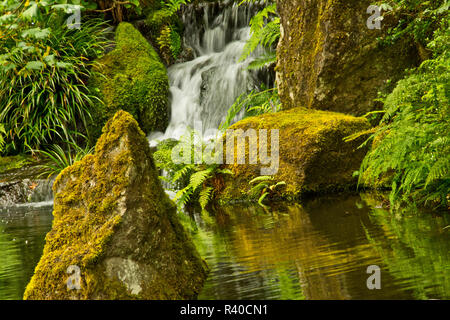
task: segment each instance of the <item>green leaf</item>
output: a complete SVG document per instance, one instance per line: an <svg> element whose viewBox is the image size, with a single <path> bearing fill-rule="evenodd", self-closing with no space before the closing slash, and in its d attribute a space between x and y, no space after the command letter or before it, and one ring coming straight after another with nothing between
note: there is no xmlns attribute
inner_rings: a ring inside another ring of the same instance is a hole
<svg viewBox="0 0 450 320"><path fill-rule="evenodd" d="M31 61L26 64L25 68L29 70L39 70L43 69L45 65L42 62L38 61Z"/></svg>
<svg viewBox="0 0 450 320"><path fill-rule="evenodd" d="M28 9L27 9L22 13L22 17L27 20L33 20L34 18L38 18L40 12L39 11L38 4L34 2L30 5Z"/></svg>
<svg viewBox="0 0 450 320"><path fill-rule="evenodd" d="M56 66L59 68L65 68L65 69L69 68L73 66L74 65L70 63L60 62L56 62Z"/></svg>
<svg viewBox="0 0 450 320"><path fill-rule="evenodd" d="M50 28L42 29L38 27L36 28L34 28L28 29L22 32L21 36L24 38L31 37L37 39L44 39L49 36L50 32Z"/></svg>

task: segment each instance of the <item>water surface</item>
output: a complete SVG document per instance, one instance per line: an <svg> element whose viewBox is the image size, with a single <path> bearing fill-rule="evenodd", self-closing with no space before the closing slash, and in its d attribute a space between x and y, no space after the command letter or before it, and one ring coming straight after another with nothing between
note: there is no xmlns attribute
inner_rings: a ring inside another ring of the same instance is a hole
<svg viewBox="0 0 450 320"><path fill-rule="evenodd" d="M209 264L211 271L199 299L448 299L450 295L450 226L450 217L427 213L400 218L379 207L380 203L370 196L349 196L323 197L300 204L283 205L266 211L255 205L240 205L221 208L216 212L209 214L195 214L192 221L183 217L195 230L193 237L199 251ZM21 299L25 288L42 253L45 235L51 228L51 206L23 206L0 210L0 299ZM366 272L368 265L378 265L381 270L381 290L369 290L365 283L369 276Z"/></svg>

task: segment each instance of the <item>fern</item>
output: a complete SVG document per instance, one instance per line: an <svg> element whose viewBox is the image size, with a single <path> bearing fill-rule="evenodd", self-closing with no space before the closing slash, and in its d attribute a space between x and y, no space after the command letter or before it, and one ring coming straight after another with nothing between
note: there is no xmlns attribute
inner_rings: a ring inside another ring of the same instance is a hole
<svg viewBox="0 0 450 320"><path fill-rule="evenodd" d="M199 134L193 131L189 131L181 137L179 142L175 143L173 141L166 143L159 143L157 147L158 149L154 154L157 167L162 168L166 171L168 177L160 177L161 180L169 183L171 189L177 192L174 199L180 211L187 205L198 203L203 210L206 210L207 205L214 200L214 185L213 181L223 176L233 174L231 170L227 169L222 169L218 164L181 164L175 165L172 161L170 156L173 148L179 143L186 143L190 145L192 140ZM192 146L193 149L200 148L204 148L203 141L200 146Z"/></svg>
<svg viewBox="0 0 450 320"><path fill-rule="evenodd" d="M420 67L398 83L396 88L385 100L385 114L379 125L367 140L366 144L373 141L373 146L363 161L360 171L360 183L375 184L381 179L389 178L391 190L390 199L393 209L405 202L415 201L419 203L448 207L450 178L450 44L450 24L447 19L435 34L434 40L428 46L433 49L435 57L424 62Z"/></svg>
<svg viewBox="0 0 450 320"><path fill-rule="evenodd" d="M213 193L213 187L207 187L203 189L202 189L200 193L199 194L199 203L202 209L205 210L209 202L211 201Z"/></svg>
<svg viewBox="0 0 450 320"><path fill-rule="evenodd" d="M256 14L250 21L250 30L251 36L244 47L243 52L240 58L240 61L247 59L256 49L260 44L265 47L269 47L279 39L280 35L280 20L277 16L276 7L276 3L272 3L267 6ZM243 1L246 2L252 2L250 1Z"/></svg>
<svg viewBox="0 0 450 320"><path fill-rule="evenodd" d="M214 167L210 167L205 170L198 171L191 175L190 182L190 186L193 190L195 192L198 188L201 185L210 177L213 171Z"/></svg>
<svg viewBox="0 0 450 320"><path fill-rule="evenodd" d="M171 14L174 14L180 9L181 5L186 5L191 0L164 0L162 1L161 2L161 6Z"/></svg>
<svg viewBox="0 0 450 320"><path fill-rule="evenodd" d="M276 62L277 58L276 57L276 53L274 52L269 52L260 57L257 58L250 63L248 67L249 70L255 70L262 69L268 65Z"/></svg>

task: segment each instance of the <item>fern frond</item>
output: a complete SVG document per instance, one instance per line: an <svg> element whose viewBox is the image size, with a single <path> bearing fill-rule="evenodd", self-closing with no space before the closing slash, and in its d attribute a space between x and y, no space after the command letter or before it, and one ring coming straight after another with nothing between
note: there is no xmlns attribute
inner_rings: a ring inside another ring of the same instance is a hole
<svg viewBox="0 0 450 320"><path fill-rule="evenodd" d="M252 70L256 70L261 69L277 61L276 53L274 52L269 52L262 56L257 58L253 61L251 62L247 68L247 69Z"/></svg>
<svg viewBox="0 0 450 320"><path fill-rule="evenodd" d="M212 198L213 192L213 188L211 187L207 187L203 189L202 189L200 193L199 194L199 203L202 209L204 210Z"/></svg>
<svg viewBox="0 0 450 320"><path fill-rule="evenodd" d="M195 172L191 177L190 179L190 183L189 185L193 190L195 192L199 186L203 184L210 176L213 170L211 167L204 170Z"/></svg>

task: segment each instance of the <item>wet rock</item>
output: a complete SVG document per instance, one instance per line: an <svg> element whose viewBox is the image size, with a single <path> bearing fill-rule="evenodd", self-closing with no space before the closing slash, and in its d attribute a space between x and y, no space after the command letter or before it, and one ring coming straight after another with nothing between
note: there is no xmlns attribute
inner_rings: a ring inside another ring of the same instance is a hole
<svg viewBox="0 0 450 320"><path fill-rule="evenodd" d="M378 44L377 38L387 34L388 29L396 25L398 20L394 16L387 17L382 21L380 30L376 29L370 30L366 25L371 14L367 14L367 8L374 3L370 0L336 0L332 1L318 0L309 1L303 0L279 0L278 9L281 19L281 37L277 51L278 62L277 69L277 82L282 103L284 109L304 107L342 112L359 116L379 107L373 100L378 97L378 91L388 91L402 77L404 70L419 65L419 56L414 43L404 40L390 46L382 46Z"/></svg>
<svg viewBox="0 0 450 320"><path fill-rule="evenodd" d="M44 253L24 294L24 299L193 299L199 293L207 273L205 263L199 256L191 240L177 219L176 208L161 187L147 139L131 115L120 110L106 125L96 146L95 153L67 168L57 177L53 189L55 195L52 230L47 234ZM66 281L74 278L69 287ZM76 272L69 278L68 272Z"/></svg>
<svg viewBox="0 0 450 320"><path fill-rule="evenodd" d="M36 202L51 201L53 197L52 194L52 186L54 178L50 177L46 180L41 164L34 162L30 159L24 159L24 162L16 163L11 162L3 168L7 168L7 170L0 170L0 207L4 207L31 202ZM10 158L18 158L16 157L5 157L0 159L4 162L7 160L16 160Z"/></svg>
<svg viewBox="0 0 450 320"><path fill-rule="evenodd" d="M18 180L14 179L9 181L0 182L0 207L4 207L19 204L34 202L52 201L52 180L40 179L22 179Z"/></svg>

